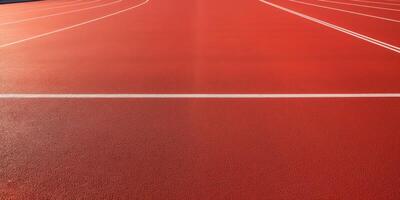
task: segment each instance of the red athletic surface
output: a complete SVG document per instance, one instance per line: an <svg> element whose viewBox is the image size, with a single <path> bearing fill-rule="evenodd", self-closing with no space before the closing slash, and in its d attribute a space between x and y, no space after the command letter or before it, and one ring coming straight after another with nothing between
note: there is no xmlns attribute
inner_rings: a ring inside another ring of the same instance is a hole
<svg viewBox="0 0 400 200"><path fill-rule="evenodd" d="M128 100L114 99L36 100L16 99L0 100L0 199L352 199L400 199L400 99L369 99L135 99ZM0 94L14 93L211 93L400 93L400 54L269 6L256 0L152 0L147 4L125 13L75 28L0 49ZM400 45L400 23L392 22L298 4L282 0L271 0L277 4L396 46ZM14 24L0 26L0 45L16 41L106 15L143 2L143 0L126 0L109 6ZM45 0L36 2L0 5L0 24L24 19L91 7L114 1L102 0L97 2L65 0ZM301 1L400 20L399 12L369 9L309 0ZM366 5L372 4L345 0L333 0ZM396 9L400 6L375 5Z"/></svg>

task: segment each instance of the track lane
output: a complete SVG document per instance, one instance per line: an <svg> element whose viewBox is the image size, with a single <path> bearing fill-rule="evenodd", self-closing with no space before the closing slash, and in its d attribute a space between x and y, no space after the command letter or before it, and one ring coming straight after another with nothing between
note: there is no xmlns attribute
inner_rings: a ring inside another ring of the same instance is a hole
<svg viewBox="0 0 400 200"><path fill-rule="evenodd" d="M10 14L14 12L21 12L25 10L31 10L34 8L41 8L54 6L59 5L69 4L72 3L76 3L82 0L72 0L54 1L43 0L41 1L34 1L26 2L19 4L4 4L0 6L0 9L1 13L6 13Z"/></svg>
<svg viewBox="0 0 400 200"><path fill-rule="evenodd" d="M86 21L90 21L96 18L100 18L111 13L116 12L122 9L142 3L144 1L136 0L126 0L122 1L110 0L105 0L100 4L96 4L94 9L88 9L81 11L77 14L72 13L65 15L58 15L46 18L42 18L38 20L33 20L25 23L7 24L9 25L0 26L0 33L4 36L0 40L0 48L4 48L5 46L18 41L55 31L56 30L63 29L67 27L76 25ZM69 10L62 12L67 12L71 10Z"/></svg>
<svg viewBox="0 0 400 200"><path fill-rule="evenodd" d="M368 17L372 18L379 19L391 22L398 23L400 22L400 20L399 20L392 18L384 17L376 15L368 14L364 12L359 12L346 9L338 8L339 7L326 6L309 2L294 0L289 0L289 1L300 4L311 6L324 9L332 10L340 12L348 13L361 16Z"/></svg>
<svg viewBox="0 0 400 200"><path fill-rule="evenodd" d="M0 21L0 27L14 24L24 23L36 20L44 19L47 18L52 17L69 14L81 12L94 9L103 7L111 5L122 2L124 0L114 0L116 1L106 2L101 2L102 4L85 7L82 8L64 11L63 11L56 13L40 15L35 15L34 17L26 18L15 20L5 22L1 23Z"/></svg>
<svg viewBox="0 0 400 200"><path fill-rule="evenodd" d="M84 1L82 0L65 0L55 1L43 0L41 1L29 1L18 4L10 3L12 4L0 4L0 10L1 12L12 11L17 11L23 9L21 10L28 8L34 8L53 5L58 5L72 3L80 1Z"/></svg>
<svg viewBox="0 0 400 200"><path fill-rule="evenodd" d="M55 15L66 12L74 10L78 10L96 6L109 2L109 0L94 0L96 1L85 2L88 4L72 6L58 8L52 9L47 9L29 12L6 16L1 18L0 21L1 24L32 18L41 17L39 16Z"/></svg>
<svg viewBox="0 0 400 200"><path fill-rule="evenodd" d="M400 116L400 102L396 100L206 100L69 100L62 101L46 100L2 100L0 104L0 130L4 130L0 136L0 154L2 158L0 176L0 196L19 199L64 198L80 199L129 198L150 199L254 199L261 197L273 199L381 199L398 200L399 174L400 161L398 155L400 144L398 120Z"/></svg>
<svg viewBox="0 0 400 200"><path fill-rule="evenodd" d="M364 34L347 29L341 26L338 26L334 24L328 22L305 14L273 3L264 0L260 0L260 2L286 12L294 15L321 25L343 33L353 37L375 45L377 45L386 49L392 51L396 53L400 53L400 47L395 45L390 44L381 40L375 39L377 38L370 37ZM308 4L304 4L302 5L306 5Z"/></svg>
<svg viewBox="0 0 400 200"><path fill-rule="evenodd" d="M399 134L400 101L396 99L281 99L277 100L233 99L190 99L102 100L74 99L30 100L0 99L0 174L0 198L29 199L57 198L88 199L134 198L147 199L253 199L261 197L273 199L399 199ZM254 93L345 92L399 92L399 56L393 52L263 5L255 1L153 1L145 7L49 36L0 49L0 93L20 92L33 93L102 92L106 93L205 92L221 93L238 92ZM50 29L52 25L34 22L19 28L28 32L39 28ZM77 16L70 22L103 14L103 9ZM67 23L67 15L51 18L56 26Z"/></svg>
<svg viewBox="0 0 400 200"><path fill-rule="evenodd" d="M358 7L347 5L339 4L335 4L327 2L311 0L308 0L304 2L306 2L320 5L325 6L333 7L343 9L349 10L362 13L375 15L385 17L397 19L400 19L400 13L398 12L389 11L376 9L366 8L362 7Z"/></svg>
<svg viewBox="0 0 400 200"><path fill-rule="evenodd" d="M372 5L376 4L375 5L379 4L377 5L387 5L394 6L391 8L400 7L400 3L395 3L391 2L393 3L379 1L375 1L361 0L349 0L355 2L360 2Z"/></svg>
<svg viewBox="0 0 400 200"><path fill-rule="evenodd" d="M238 93L399 93L400 87L397 76L398 72L399 56L383 48L269 7L258 2L236 3L230 9L226 8L226 2L214 3L205 2L201 4L189 3L181 4L181 8L172 8L166 3L154 1L146 7L74 29L6 48L0 50L4 57L1 69L2 79L1 90L6 93ZM37 51L38 47L46 50L46 58ZM24 57L20 58L17 53L24 48ZM194 9L200 9L198 14L190 11ZM215 12L224 8L224 13ZM69 62L59 62L60 58ZM30 63L29 67L22 63ZM129 27L123 26L129 22ZM38 75L33 77L29 74Z"/></svg>
<svg viewBox="0 0 400 200"><path fill-rule="evenodd" d="M65 5L61 5L45 7L40 7L37 9L29 9L21 11L17 11L5 13L0 15L0 17L4 18L8 18L12 17L16 15L25 15L33 12L48 11L56 10L57 12L57 9L64 9L64 8L80 6L97 2L102 1L100 0L89 0L91 1L87 1L81 2L73 3Z"/></svg>
<svg viewBox="0 0 400 200"><path fill-rule="evenodd" d="M380 6L374 5L369 5L358 3L351 3L342 1L326 0L315 0L315 1L331 3L332 4L346 5L351 6L364 8L373 9L388 11L393 12L400 12L400 9L396 7L397 8L393 8L393 7L378 5Z"/></svg>
<svg viewBox="0 0 400 200"><path fill-rule="evenodd" d="M396 23L385 21L378 19L370 18L362 16L355 15L348 13L341 12L300 4L294 2L278 0L272 0L271 2L275 4L304 14L327 22L350 30L367 36L384 42L396 46L400 46L400 39L398 36L400 33L400 26ZM305 0L305 2L310 2L307 0Z"/></svg>

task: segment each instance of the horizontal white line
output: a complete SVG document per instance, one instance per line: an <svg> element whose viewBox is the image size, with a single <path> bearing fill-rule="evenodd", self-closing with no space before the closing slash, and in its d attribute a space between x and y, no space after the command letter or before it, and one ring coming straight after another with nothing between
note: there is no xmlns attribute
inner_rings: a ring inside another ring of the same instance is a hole
<svg viewBox="0 0 400 200"><path fill-rule="evenodd" d="M344 93L342 94L338 93L312 94L17 94L0 94L0 99L241 99L245 98L252 99L299 99L322 98L400 98L400 93Z"/></svg>

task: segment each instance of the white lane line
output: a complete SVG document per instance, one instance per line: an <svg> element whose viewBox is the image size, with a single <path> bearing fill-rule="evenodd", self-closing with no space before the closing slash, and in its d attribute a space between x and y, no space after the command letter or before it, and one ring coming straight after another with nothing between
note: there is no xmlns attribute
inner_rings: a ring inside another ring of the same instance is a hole
<svg viewBox="0 0 400 200"><path fill-rule="evenodd" d="M315 18L295 11L278 5L264 0L258 0L263 3L279 9L295 15L306 19L317 23L336 30L347 34L363 40L368 42L382 47L388 49L397 53L400 53L400 47L386 43L370 37L349 30L335 25Z"/></svg>
<svg viewBox="0 0 400 200"><path fill-rule="evenodd" d="M400 3L395 3L381 2L374 1L360 0L349 0L352 1L356 2L371 3L375 4L390 5L395 5L400 6Z"/></svg>
<svg viewBox="0 0 400 200"><path fill-rule="evenodd" d="M91 0L93 1L88 1L76 3L64 5L59 6L47 7L38 9L34 9L26 10L19 12L15 12L9 13L5 15L0 15L0 17L10 16L11 15L23 13L34 12L38 11L49 10L59 8L70 7L74 6L87 4L92 3L98 2L103 0Z"/></svg>
<svg viewBox="0 0 400 200"><path fill-rule="evenodd" d="M96 18L86 21L76 24L62 28L52 31L44 33L30 37L12 42L0 45L0 49L3 48L18 44L36 39L48 36L53 34L72 29L88 24L104 19L123 13L147 4L151 0L146 0L141 3L113 13L105 15L101 17Z"/></svg>
<svg viewBox="0 0 400 200"><path fill-rule="evenodd" d="M358 4L349 3L341 2L326 0L316 0L318 1L332 3L346 5L356 6L361 7L370 8L384 10L394 11L399 12L400 10L398 9L387 8L383 7L371 6L366 5Z"/></svg>
<svg viewBox="0 0 400 200"><path fill-rule="evenodd" d="M63 12L47 15L35 17L29 18L24 19L10 22L0 23L0 26L2 26L14 24L36 20L50 17L62 15L66 14L70 14L72 13L84 11L93 9L107 6L121 2L123 0L116 0L118 1L114 1L107 3L106 3L99 5L86 8L73 10L69 11Z"/></svg>
<svg viewBox="0 0 400 200"><path fill-rule="evenodd" d="M335 93L337 94L0 94L0 99L247 99L294 99L331 98L400 98L400 93L357 93L341 94Z"/></svg>
<svg viewBox="0 0 400 200"><path fill-rule="evenodd" d="M289 1L301 4L317 7L326 9L338 11L353 14L368 17L384 20L393 22L400 23L400 20L398 20L382 17L377 16L373 15L366 14L352 11L341 9L325 6L314 4L306 2L294 0L289 0Z"/></svg>

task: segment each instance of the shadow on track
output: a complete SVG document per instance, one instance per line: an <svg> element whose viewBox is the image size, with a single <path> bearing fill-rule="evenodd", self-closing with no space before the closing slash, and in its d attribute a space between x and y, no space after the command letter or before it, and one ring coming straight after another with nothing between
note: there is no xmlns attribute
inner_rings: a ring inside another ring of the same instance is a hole
<svg viewBox="0 0 400 200"><path fill-rule="evenodd" d="M0 4L3 4L16 3L28 2L35 1L43 1L41 0L0 0Z"/></svg>

